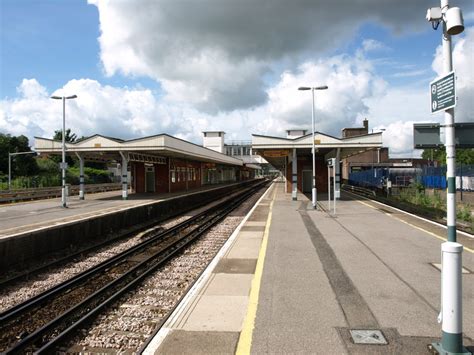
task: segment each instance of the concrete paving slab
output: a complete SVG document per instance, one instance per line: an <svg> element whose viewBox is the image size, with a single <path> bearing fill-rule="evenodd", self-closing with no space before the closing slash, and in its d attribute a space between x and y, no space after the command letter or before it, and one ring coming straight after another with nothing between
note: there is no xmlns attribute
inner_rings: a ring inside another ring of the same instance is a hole
<svg viewBox="0 0 474 355"><path fill-rule="evenodd" d="M217 265L213 272L216 273L222 273L243 274L253 274L255 271L257 259L235 259L223 258Z"/></svg>
<svg viewBox="0 0 474 355"><path fill-rule="evenodd" d="M334 353L344 353L344 348L334 327L347 325L340 308L305 228L297 209L308 201L290 201L278 198L282 191L283 186L279 186L280 190L273 206L273 213L260 292L259 302L253 335L251 352L255 354L294 353L315 353L319 352L330 353L328 349L334 349Z"/></svg>
<svg viewBox="0 0 474 355"><path fill-rule="evenodd" d="M243 320L245 316L248 302L248 296L201 296L198 302L192 312L185 321L181 329L189 331L215 331L240 332L242 327Z"/></svg>
<svg viewBox="0 0 474 355"><path fill-rule="evenodd" d="M158 355L163 354L199 355L216 354L234 354L234 353L239 336L239 332L201 332L177 330L173 330L166 338L160 348L154 353Z"/></svg>
<svg viewBox="0 0 474 355"><path fill-rule="evenodd" d="M250 291L250 287L253 276L253 274L214 274L212 277L212 281L204 291L203 289L203 296L248 296Z"/></svg>
<svg viewBox="0 0 474 355"><path fill-rule="evenodd" d="M254 259L258 258L261 242L261 238L254 237L244 238L239 238L233 246L231 251L227 254L227 258L240 259Z"/></svg>

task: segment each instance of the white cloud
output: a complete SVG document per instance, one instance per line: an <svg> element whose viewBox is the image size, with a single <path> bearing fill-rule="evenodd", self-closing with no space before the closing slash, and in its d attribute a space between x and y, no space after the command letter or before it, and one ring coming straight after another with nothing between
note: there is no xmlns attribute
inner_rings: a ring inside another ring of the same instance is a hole
<svg viewBox="0 0 474 355"><path fill-rule="evenodd" d="M308 62L300 66L297 71L283 73L279 82L269 90L269 100L268 104L270 116L266 122L266 126L272 127L297 128L311 128L311 110L312 100L310 91L297 91L298 86L309 86L328 85L330 89L322 91L315 91L315 104L316 130L338 136L342 128L353 126L357 120L361 121L363 116L369 112L365 100L371 97L380 95L384 92L386 84L382 79L374 74L373 69L369 62L362 57L335 56L330 58L324 58L316 62ZM270 125L269 120L279 121Z"/></svg>
<svg viewBox="0 0 474 355"><path fill-rule="evenodd" d="M99 11L101 35L99 39L102 64L107 75L122 73L129 76L148 76L161 83L169 98L177 103L190 105L202 111L213 113L252 108L266 103L268 85L264 80L283 62L287 60L299 63L323 54L352 36L360 25L368 21L379 23L397 32L413 32L426 26L419 19L431 4L428 0L404 3L401 7L399 2L390 0L341 0L324 3L324 12L318 2L297 0L247 1L221 0L191 1L156 0L123 0L119 1L89 0ZM384 44L369 38L363 43L366 51L382 49Z"/></svg>
<svg viewBox="0 0 474 355"><path fill-rule="evenodd" d="M470 27L465 29L465 35L455 41L453 52L453 67L456 73L456 91L458 98L457 105L455 111L455 118L456 122L474 122L474 63L474 27ZM440 76L444 75L443 64L442 47L438 45L432 65L433 70Z"/></svg>
<svg viewBox="0 0 474 355"><path fill-rule="evenodd" d="M362 43L362 49L364 52L381 51L386 51L390 49L390 48L383 43L379 41L372 39L364 39Z"/></svg>
<svg viewBox="0 0 474 355"><path fill-rule="evenodd" d="M187 139L195 139L195 133L205 129L208 125L208 121L204 118L194 119L193 114L189 115L182 111L158 101L151 91L147 89L139 89L119 88L103 85L94 80L86 79L70 80L62 89L55 92L50 95L70 95L75 94L79 97L74 100L68 100L66 104L66 126L79 136L88 136L96 133L123 138L129 138L166 132ZM16 135L25 134L31 141L34 136L53 137L54 131L62 128L62 106L60 101L51 100L46 89L34 79L25 79L17 90L22 93L21 97L14 99L7 99L0 101L0 120L2 131Z"/></svg>

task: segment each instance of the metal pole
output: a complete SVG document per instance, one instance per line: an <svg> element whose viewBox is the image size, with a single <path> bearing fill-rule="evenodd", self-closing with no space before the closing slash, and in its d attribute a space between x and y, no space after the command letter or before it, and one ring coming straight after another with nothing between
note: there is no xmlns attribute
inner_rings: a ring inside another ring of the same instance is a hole
<svg viewBox="0 0 474 355"><path fill-rule="evenodd" d="M335 162L334 160L335 164L333 164L333 169L334 189L334 207L333 205L334 211L334 217L336 214L336 202L337 198L336 193L336 183L337 185L336 178L336 166L335 168L336 160Z"/></svg>
<svg viewBox="0 0 474 355"><path fill-rule="evenodd" d="M66 190L65 192L66 184L66 168L65 163L66 165L65 154L65 103L66 99L64 95L62 98L63 108L63 115L62 136L62 167L61 165L62 173L62 205L65 209L67 207L66 196Z"/></svg>
<svg viewBox="0 0 474 355"><path fill-rule="evenodd" d="M461 275L462 261L462 245L456 242L456 197L455 164L454 108L445 110L445 120L447 179L448 184L447 195L447 227L448 241L442 244L441 305L440 321L442 322L442 335L441 344L437 343L433 344L441 354L450 354L467 352L462 343L462 279ZM443 22L442 45L444 66L443 64L444 75L452 71L451 37L447 32L446 19L445 16ZM441 9L444 16L449 9L449 0L441 0Z"/></svg>
<svg viewBox="0 0 474 355"><path fill-rule="evenodd" d="M11 158L12 154L10 153L9 152L8 168L8 187L10 191L11 189Z"/></svg>
<svg viewBox="0 0 474 355"><path fill-rule="evenodd" d="M328 211L330 211L331 207L331 191L330 174L330 167L328 164L328 169L327 174L328 172Z"/></svg>
<svg viewBox="0 0 474 355"><path fill-rule="evenodd" d="M314 118L315 111L314 92L315 88L314 87L311 89L312 93L312 176L312 201L313 209L317 209L317 198L316 181L315 160L315 116Z"/></svg>

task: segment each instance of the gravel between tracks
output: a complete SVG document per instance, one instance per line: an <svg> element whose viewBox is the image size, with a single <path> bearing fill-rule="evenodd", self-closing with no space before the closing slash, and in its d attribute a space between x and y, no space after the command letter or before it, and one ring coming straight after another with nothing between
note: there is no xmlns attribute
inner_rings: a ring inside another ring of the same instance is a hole
<svg viewBox="0 0 474 355"><path fill-rule="evenodd" d="M25 301L30 298L47 290L102 262L107 259L138 244L143 240L141 239L142 233L138 234L126 240L117 241L101 248L100 250L88 253L81 257L62 265L54 267L31 277L30 279L13 284L0 290L0 312L3 312L12 307ZM160 228L167 229L190 218L193 215L197 214L218 203L223 200L220 199L202 207L189 212L182 216L164 222L152 228Z"/></svg>
<svg viewBox="0 0 474 355"><path fill-rule="evenodd" d="M183 253L172 260L165 266L151 276L138 288L124 297L110 309L97 318L88 329L83 329L77 337L69 344L67 352L95 352L106 353L110 352L127 353L135 353L151 334L156 327L173 308L191 285L214 257L262 193L258 193L242 205L229 216L202 237Z"/></svg>

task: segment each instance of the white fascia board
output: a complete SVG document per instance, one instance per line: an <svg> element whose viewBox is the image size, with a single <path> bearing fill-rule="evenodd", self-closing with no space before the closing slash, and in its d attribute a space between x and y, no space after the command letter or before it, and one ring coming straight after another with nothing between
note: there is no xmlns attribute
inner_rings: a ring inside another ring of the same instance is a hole
<svg viewBox="0 0 474 355"><path fill-rule="evenodd" d="M203 160L212 161L218 163L234 165L243 166L243 161L209 149L169 136L165 136L165 144L166 150L168 150L187 155Z"/></svg>
<svg viewBox="0 0 474 355"><path fill-rule="evenodd" d="M341 147L350 146L351 144L354 146L359 146L362 144L366 144L372 147L382 146L382 133L371 134L340 139L317 132L315 135L315 140L320 140L320 144L317 146ZM252 147L257 148L287 148L310 147L312 146L312 135L310 134L305 136L294 139L281 138L277 137L263 136L256 135L252 136Z"/></svg>

